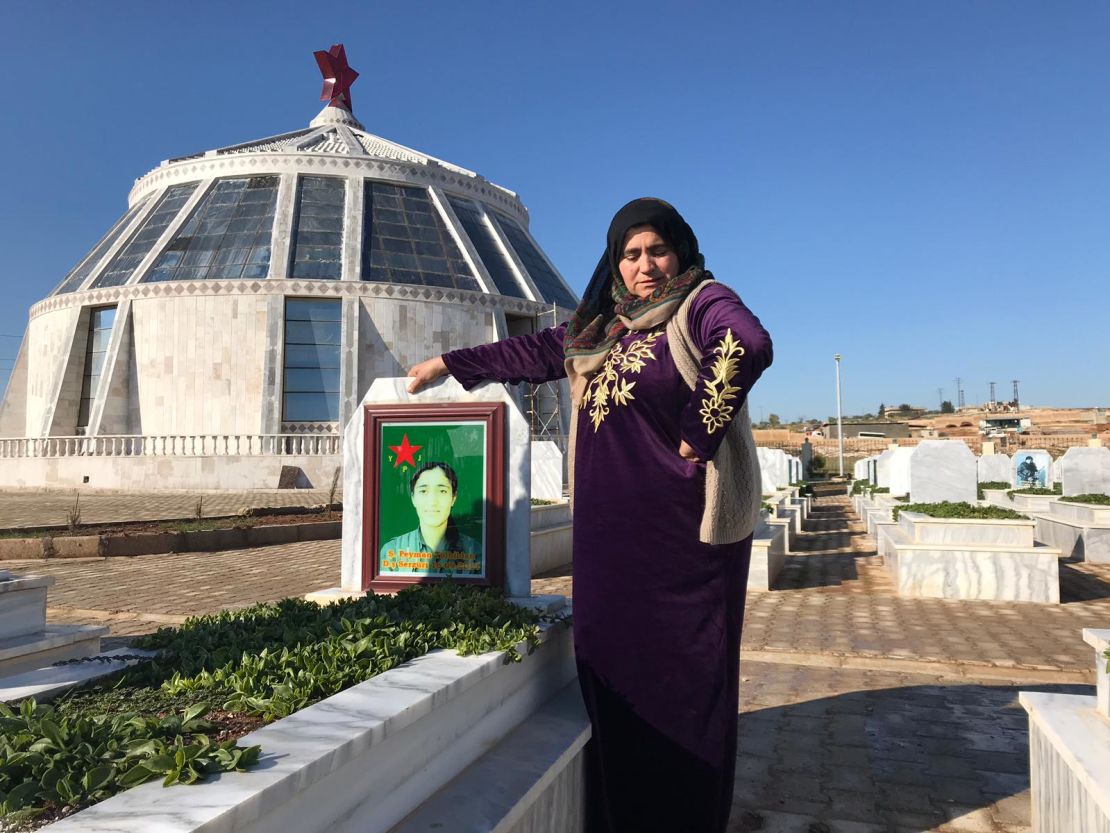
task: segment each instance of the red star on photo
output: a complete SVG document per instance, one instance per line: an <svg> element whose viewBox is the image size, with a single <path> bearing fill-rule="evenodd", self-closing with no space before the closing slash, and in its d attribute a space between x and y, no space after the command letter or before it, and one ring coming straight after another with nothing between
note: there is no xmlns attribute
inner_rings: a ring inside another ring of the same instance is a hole
<svg viewBox="0 0 1110 833"><path fill-rule="evenodd" d="M416 467L416 462L413 455L423 447L421 446L411 445L405 433L401 444L396 446L389 446L390 450L396 453L397 457L394 464L394 469L404 462Z"/></svg>

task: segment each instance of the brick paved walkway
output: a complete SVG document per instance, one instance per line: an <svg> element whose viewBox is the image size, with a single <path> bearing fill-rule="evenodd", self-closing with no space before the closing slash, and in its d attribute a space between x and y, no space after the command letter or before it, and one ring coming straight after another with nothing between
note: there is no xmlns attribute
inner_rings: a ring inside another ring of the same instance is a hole
<svg viewBox="0 0 1110 833"><path fill-rule="evenodd" d="M329 489L305 489L232 492L221 491L203 492L80 492L79 508L82 523L89 524L137 520L152 520L190 518L194 516L198 499L203 499L203 511L206 516L233 515L241 508L263 506L302 506L326 503ZM15 528L64 525L75 502L76 491L0 490L0 530Z"/></svg>
<svg viewBox="0 0 1110 833"><path fill-rule="evenodd" d="M1026 723L1016 699L1018 690L1090 690L1092 658L1079 629L1110 624L1110 566L1062 565L1064 604L1048 605L908 599L895 595L873 544L852 516L845 498L819 498L811 519L773 592L749 592L743 647L740 742L732 833L904 833L927 830L948 833L1030 833ZM338 583L339 541L326 541L230 552L14 564L17 570L56 575L58 582L49 595L52 621L108 621L117 642L188 615L293 595ZM533 592L570 592L570 574L562 573L535 579Z"/></svg>

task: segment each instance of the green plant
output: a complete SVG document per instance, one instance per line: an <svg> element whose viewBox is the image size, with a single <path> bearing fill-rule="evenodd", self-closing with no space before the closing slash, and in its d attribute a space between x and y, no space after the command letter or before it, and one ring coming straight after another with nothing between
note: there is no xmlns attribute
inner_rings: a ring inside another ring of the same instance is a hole
<svg viewBox="0 0 1110 833"><path fill-rule="evenodd" d="M799 496L808 497L814 496L814 492L812 484L804 480L802 481L798 481L790 484L791 487L799 487Z"/></svg>
<svg viewBox="0 0 1110 833"><path fill-rule="evenodd" d="M985 490L1009 490L1010 484L1004 481L984 481L977 484L977 495L980 500L985 499Z"/></svg>
<svg viewBox="0 0 1110 833"><path fill-rule="evenodd" d="M447 584L409 588L393 596L368 596L323 607L295 598L192 619L178 628L165 628L135 641L136 646L157 651L155 658L64 696L50 707L26 699L16 709L0 706L0 809L7 824L86 805L157 776L165 783L193 783L210 773L248 768L258 759L258 748L240 748L232 741L214 741L214 726L204 719L211 703L222 703L223 709L268 720L283 716L427 652L445 647L466 654L504 650L506 662L517 661L538 644L541 614L509 603L499 591Z"/></svg>
<svg viewBox="0 0 1110 833"><path fill-rule="evenodd" d="M67 524L68 530L72 533L80 526L81 514L79 504L80 496L77 492L74 504L67 512Z"/></svg>
<svg viewBox="0 0 1110 833"><path fill-rule="evenodd" d="M197 500L194 509L194 519L199 520L203 519L204 515L204 498L202 494Z"/></svg>
<svg viewBox="0 0 1110 833"><path fill-rule="evenodd" d="M1067 502L1096 505L1110 505L1110 495L1096 493L1080 494L1063 498L1063 502Z"/></svg>
<svg viewBox="0 0 1110 833"><path fill-rule="evenodd" d="M901 511L917 512L935 518L990 520L1029 520L1026 516L1012 510L995 506L979 506L964 502L954 502L944 501L933 503L914 503L893 507L892 512L894 520L897 520Z"/></svg>
<svg viewBox="0 0 1110 833"><path fill-rule="evenodd" d="M853 496L861 493L868 489L870 482L867 478L853 481L850 496Z"/></svg>
<svg viewBox="0 0 1110 833"><path fill-rule="evenodd" d="M1062 494L1061 490L1056 487L1051 489L1038 487L1028 487L1024 488L1008 490L1007 494L1011 499L1016 494L1020 495L1039 496L1050 496Z"/></svg>
<svg viewBox="0 0 1110 833"><path fill-rule="evenodd" d="M341 468L337 466L334 470L329 490L326 510L330 517L332 515L339 486L339 482L341 474Z"/></svg>

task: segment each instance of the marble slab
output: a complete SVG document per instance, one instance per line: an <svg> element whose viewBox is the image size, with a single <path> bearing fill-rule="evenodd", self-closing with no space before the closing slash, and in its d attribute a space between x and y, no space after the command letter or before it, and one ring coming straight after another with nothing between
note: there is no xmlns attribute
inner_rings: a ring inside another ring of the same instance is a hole
<svg viewBox="0 0 1110 833"><path fill-rule="evenodd" d="M912 502L933 503L945 501L974 503L977 499L977 461L975 456L964 442L957 440L924 440L911 450L909 457L909 494Z"/></svg>
<svg viewBox="0 0 1110 833"><path fill-rule="evenodd" d="M122 657L142 656L153 657L157 652L133 648L119 648L89 657L94 661L50 666L6 677L0 678L0 702L11 703L33 696L40 703L48 702L65 691L138 663L140 659L122 659Z"/></svg>
<svg viewBox="0 0 1110 833"><path fill-rule="evenodd" d="M48 666L57 661L89 656L100 652L100 639L110 631L107 626L75 625L47 625L44 630L0 640L0 678L23 673Z"/></svg>
<svg viewBox="0 0 1110 833"><path fill-rule="evenodd" d="M501 651L462 658L453 651L433 651L240 738L240 745L261 745L261 765L247 772L221 774L205 784L164 788L156 780L128 790L50 826L51 833L260 833L271 830L305 833L387 833L497 744L575 678L571 632L562 625L545 628L540 647L517 663L505 663Z"/></svg>
<svg viewBox="0 0 1110 833"><path fill-rule="evenodd" d="M1065 499L1055 499L1045 507L1053 517L1089 525L1110 526L1110 505L1089 504L1070 502Z"/></svg>
<svg viewBox="0 0 1110 833"><path fill-rule="evenodd" d="M909 473L909 465L910 457L914 453L914 449L905 449L899 448L894 450L887 462L887 481L889 485L891 498L901 498L909 493L910 486Z"/></svg>
<svg viewBox="0 0 1110 833"><path fill-rule="evenodd" d="M1035 524L1034 520L989 520L934 518L921 513L902 511L899 515L899 524L907 536L908 541L917 543L965 544L1000 546L1033 547L1035 539Z"/></svg>
<svg viewBox="0 0 1110 833"><path fill-rule="evenodd" d="M1064 557L1076 561L1105 564L1110 563L1110 525L1089 525L1076 520L1069 520L1049 514L1039 514L1035 516L1037 540L1061 550Z"/></svg>
<svg viewBox="0 0 1110 833"><path fill-rule="evenodd" d="M563 474L564 466L563 453L554 441L531 441L531 497L537 499L562 501L564 497L564 487Z"/></svg>
<svg viewBox="0 0 1110 833"><path fill-rule="evenodd" d="M875 464L875 470L876 474L874 484L880 487L889 488L890 484L890 463L899 447L895 445L891 445L876 457Z"/></svg>
<svg viewBox="0 0 1110 833"><path fill-rule="evenodd" d="M364 446L365 406L371 404L490 402L506 403L507 431L505 446L506 562L506 594L515 597L527 597L530 593L531 570L530 547L531 445L528 423L505 386L497 383L485 383L468 392L452 377L446 376L415 394L407 393L408 378L378 378L373 382L344 429L344 499L341 584L343 591L356 591L364 588L362 543Z"/></svg>
<svg viewBox="0 0 1110 833"><path fill-rule="evenodd" d="M747 582L747 589L751 590L770 591L785 563L786 551L785 544L787 532L783 526L762 521L758 524L752 540L751 558Z"/></svg>
<svg viewBox="0 0 1110 833"><path fill-rule="evenodd" d="M1096 676L1096 707L1099 713L1110 720L1110 670L1108 670L1108 661L1104 655L1106 651L1110 646L1110 629L1083 629L1082 633L1084 641L1094 649Z"/></svg>
<svg viewBox="0 0 1110 833"><path fill-rule="evenodd" d="M46 603L48 590L55 582L55 576L12 576L0 582L0 640L10 639L23 636L42 633L46 623Z"/></svg>
<svg viewBox="0 0 1110 833"><path fill-rule="evenodd" d="M1102 447L1072 447L1060 458L1056 461L1056 468L1064 496L1072 496L1082 494L1110 494L1110 448Z"/></svg>
<svg viewBox="0 0 1110 833"><path fill-rule="evenodd" d="M1059 603L1059 550L1046 547L1021 548L1004 546L923 544L895 540L884 558L899 594L905 596L954 599L1022 602Z"/></svg>
<svg viewBox="0 0 1110 833"><path fill-rule="evenodd" d="M1029 715L1030 773L1034 830L1038 833L1110 833L1110 723L1096 710L1096 697L1051 693L1021 691L1018 700Z"/></svg>
<svg viewBox="0 0 1110 833"><path fill-rule="evenodd" d="M771 487L778 489L783 489L789 486L790 480L789 462L784 450L761 447L757 447L757 456L760 466L763 486L765 490Z"/></svg>
<svg viewBox="0 0 1110 833"><path fill-rule="evenodd" d="M977 459L977 478L979 483L992 482L1012 483L1012 462L1009 456L1004 454L985 454Z"/></svg>

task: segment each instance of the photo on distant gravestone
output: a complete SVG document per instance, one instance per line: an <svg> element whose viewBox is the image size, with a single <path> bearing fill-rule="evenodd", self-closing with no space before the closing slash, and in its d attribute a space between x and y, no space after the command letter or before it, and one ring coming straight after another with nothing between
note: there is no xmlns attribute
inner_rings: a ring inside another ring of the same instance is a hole
<svg viewBox="0 0 1110 833"><path fill-rule="evenodd" d="M1016 488L1048 488L1051 484L1049 477L1049 468L1051 464L1051 456L1045 451L1018 451L1013 458L1014 472L1013 483Z"/></svg>

